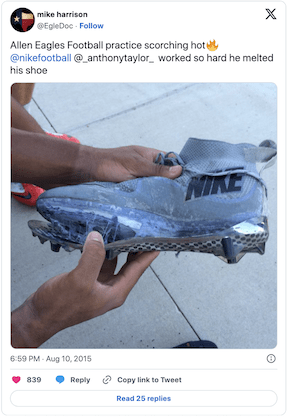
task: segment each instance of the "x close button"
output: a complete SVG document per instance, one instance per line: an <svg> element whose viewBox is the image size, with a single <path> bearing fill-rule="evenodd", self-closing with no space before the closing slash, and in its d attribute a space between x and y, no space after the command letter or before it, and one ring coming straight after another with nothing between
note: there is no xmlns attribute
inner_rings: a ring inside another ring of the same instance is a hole
<svg viewBox="0 0 288 417"><path fill-rule="evenodd" d="M268 11L268 17L267 15L266 20L270 17L272 17L272 19L276 19L275 15L273 14L276 9L273 9L271 12L271 10L266 8L267 13Z"/></svg>

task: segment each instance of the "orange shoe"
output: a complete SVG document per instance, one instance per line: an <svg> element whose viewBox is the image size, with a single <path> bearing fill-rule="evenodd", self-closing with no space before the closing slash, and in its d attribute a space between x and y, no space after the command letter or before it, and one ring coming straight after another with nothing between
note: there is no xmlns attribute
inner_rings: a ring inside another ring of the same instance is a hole
<svg viewBox="0 0 288 417"><path fill-rule="evenodd" d="M70 142L80 143L80 142L77 138L70 136L66 134L58 134L50 133L46 132L46 134L51 135L49 136L57 137L63 140L72 141Z"/></svg>
<svg viewBox="0 0 288 417"><path fill-rule="evenodd" d="M45 190L42 188L31 184L25 183L21 183L23 184L19 184L19 188L22 188L18 191L12 192L13 197L19 202L26 205L31 206L35 206L36 204L37 199ZM80 142L77 138L64 134L56 134L45 132L47 133L47 135L60 138L60 139L70 141L76 143L80 143Z"/></svg>
<svg viewBox="0 0 288 417"><path fill-rule="evenodd" d="M12 192L12 196L19 202L26 205L31 206L35 206L36 204L37 199L45 190L42 188L31 184L25 183L21 184L24 190L22 193L18 192Z"/></svg>

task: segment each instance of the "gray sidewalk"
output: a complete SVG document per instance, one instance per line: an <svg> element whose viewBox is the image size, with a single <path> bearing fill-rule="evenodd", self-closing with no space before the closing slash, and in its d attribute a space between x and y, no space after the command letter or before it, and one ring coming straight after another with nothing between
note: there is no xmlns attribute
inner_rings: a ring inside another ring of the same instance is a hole
<svg viewBox="0 0 288 417"><path fill-rule="evenodd" d="M45 343L42 348L169 348L190 340L208 339L216 343L219 348L274 348L277 343L276 327L277 294L276 187L276 164L262 174L268 186L269 217L270 235L264 256L248 253L237 265L228 265L212 255L183 252L176 257L174 252L162 252L140 279L123 306L102 316L60 332ZM233 143L248 142L257 145L265 139L277 140L276 99L276 85L267 83L155 84L146 83L56 84L37 84L34 91L31 113L44 129L51 132L67 133L76 137L84 144L106 148L135 144L179 153L188 137L221 140ZM59 253L51 252L49 243L41 245L38 239L33 237L27 225L28 220L35 219L44 220L33 208L23 206L12 198L12 310L18 306L44 282L55 275L75 268L80 256L80 251L68 253L61 249ZM118 262L124 262L126 258L122 254Z"/></svg>

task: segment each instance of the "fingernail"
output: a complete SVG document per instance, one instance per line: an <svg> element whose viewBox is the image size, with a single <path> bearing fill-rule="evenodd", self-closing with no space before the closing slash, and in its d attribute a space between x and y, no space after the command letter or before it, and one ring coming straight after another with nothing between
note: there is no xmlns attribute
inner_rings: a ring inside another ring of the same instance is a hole
<svg viewBox="0 0 288 417"><path fill-rule="evenodd" d="M181 171L181 166L179 165L175 165L177 166L173 166L169 168L169 171L174 174L175 173L177 173Z"/></svg>
<svg viewBox="0 0 288 417"><path fill-rule="evenodd" d="M102 242L103 245L104 243L103 238L101 234L100 233L96 231L91 231L93 232L90 232L87 239L92 240L99 241L97 242Z"/></svg>

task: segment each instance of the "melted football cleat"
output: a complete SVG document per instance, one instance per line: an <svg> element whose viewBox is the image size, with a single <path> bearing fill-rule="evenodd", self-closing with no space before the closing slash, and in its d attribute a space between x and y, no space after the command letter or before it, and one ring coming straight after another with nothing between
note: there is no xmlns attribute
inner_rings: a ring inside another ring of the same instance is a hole
<svg viewBox="0 0 288 417"><path fill-rule="evenodd" d="M28 223L34 234L70 250L74 248L81 249L89 232L95 230L102 234L108 258L112 259L122 252L133 252L157 250L164 251L187 251L211 253L228 263L237 263L247 252L263 254L268 237L267 204L267 187L256 167L256 163L265 163L264 169L274 162L276 154L276 144L269 140L262 142L259 147L245 143L234 145L225 142L190 138L179 155L175 153L159 154L155 162L167 165L181 164L182 168L182 175L174 180L161 177L145 177L119 183L92 182L73 186L61 187L49 190L40 196L37 202L37 209L49 223L41 222L36 225L33 221Z"/></svg>

